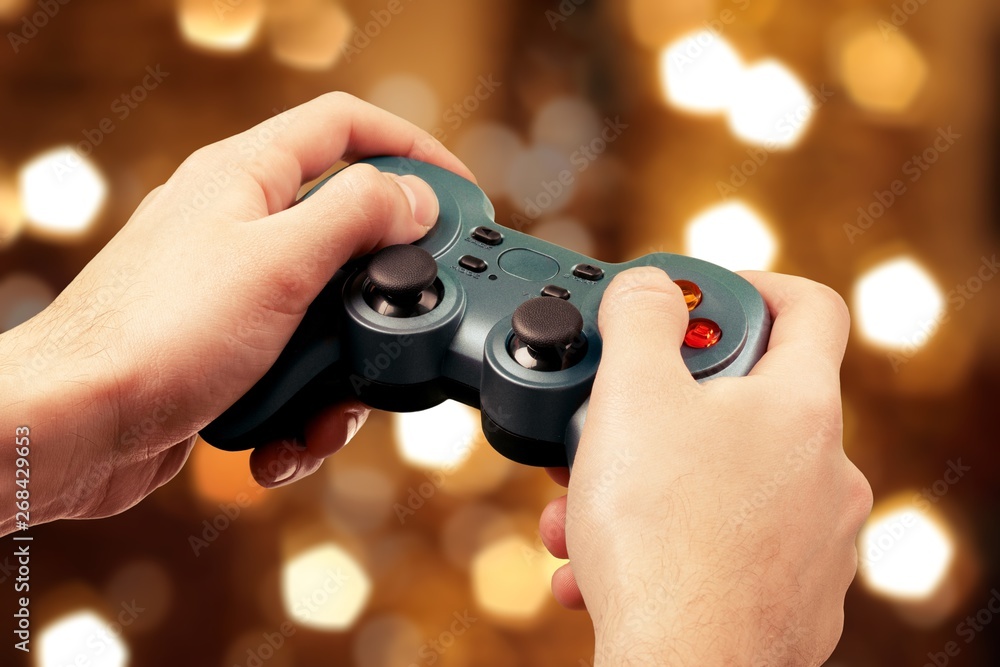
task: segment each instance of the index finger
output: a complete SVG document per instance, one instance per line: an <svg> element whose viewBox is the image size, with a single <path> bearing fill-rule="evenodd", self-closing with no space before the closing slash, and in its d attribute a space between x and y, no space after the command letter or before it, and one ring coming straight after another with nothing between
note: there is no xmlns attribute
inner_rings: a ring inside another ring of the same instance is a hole
<svg viewBox="0 0 1000 667"><path fill-rule="evenodd" d="M762 295L772 316L772 329L767 351L751 372L751 377L759 375L781 377L816 370L838 378L848 339L850 326L850 315L844 300L831 288L804 278L764 272L740 272Z"/></svg>
<svg viewBox="0 0 1000 667"><path fill-rule="evenodd" d="M346 93L336 92L326 94L275 116L247 131L213 145L208 150L216 149L227 160L235 160L258 182L267 199L269 214L283 210L292 204L302 184L319 176L342 159L353 159L383 155L406 157L431 163L474 181L474 176L464 164L429 133L401 118Z"/></svg>

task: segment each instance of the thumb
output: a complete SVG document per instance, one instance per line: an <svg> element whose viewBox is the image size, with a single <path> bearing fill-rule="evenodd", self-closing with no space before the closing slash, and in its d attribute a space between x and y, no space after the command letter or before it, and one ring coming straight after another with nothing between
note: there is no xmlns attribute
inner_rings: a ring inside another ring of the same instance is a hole
<svg viewBox="0 0 1000 667"><path fill-rule="evenodd" d="M632 386L648 393L651 380L656 387L671 386L686 386L695 383L680 354L680 349L689 321L688 309L680 289L663 270L653 267L642 267L627 271L617 276L609 286L602 300L599 316L599 325L603 341L603 350L598 379L603 385Z"/></svg>
<svg viewBox="0 0 1000 667"><path fill-rule="evenodd" d="M354 164L341 171L312 196L283 211L259 222L268 228L266 234L276 251L272 255L284 262L284 271L288 270L288 258L293 258L298 273L305 282L322 287L346 261L389 245L411 243L423 237L436 222L439 214L439 202L432 188L417 176L387 174L368 164Z"/></svg>

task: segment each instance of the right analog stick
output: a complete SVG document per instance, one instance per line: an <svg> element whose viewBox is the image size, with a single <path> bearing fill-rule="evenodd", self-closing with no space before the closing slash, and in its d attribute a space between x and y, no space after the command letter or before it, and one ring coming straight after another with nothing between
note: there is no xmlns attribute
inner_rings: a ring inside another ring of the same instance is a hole
<svg viewBox="0 0 1000 667"><path fill-rule="evenodd" d="M532 370L549 371L564 370L576 364L586 353L587 343L583 333L583 319L578 309L572 304L562 299L539 297L523 302L514 312L511 322L514 335L509 347L512 356L521 365Z"/></svg>

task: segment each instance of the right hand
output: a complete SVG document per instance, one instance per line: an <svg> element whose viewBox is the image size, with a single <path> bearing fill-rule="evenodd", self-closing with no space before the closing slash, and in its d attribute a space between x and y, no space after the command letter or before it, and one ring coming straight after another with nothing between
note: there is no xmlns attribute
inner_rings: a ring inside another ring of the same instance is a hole
<svg viewBox="0 0 1000 667"><path fill-rule="evenodd" d="M586 608L593 618L597 643L595 664L820 665L833 652L842 631L844 595L857 570L856 534L872 509L869 483L843 452L839 371L849 331L849 315L842 299L830 289L804 279L764 273L743 274L762 293L774 319L768 352L746 378L719 378L701 385L693 380L678 353L689 315L679 290L660 269L646 268L621 274L608 289L599 315L604 351L567 495L547 506L541 521L543 542L555 556L571 560L552 577L555 597L567 607Z"/></svg>

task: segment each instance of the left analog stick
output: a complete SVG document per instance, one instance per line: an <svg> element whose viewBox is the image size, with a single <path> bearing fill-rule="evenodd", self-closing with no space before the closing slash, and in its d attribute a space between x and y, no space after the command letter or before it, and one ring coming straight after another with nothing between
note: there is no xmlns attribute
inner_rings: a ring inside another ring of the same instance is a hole
<svg viewBox="0 0 1000 667"><path fill-rule="evenodd" d="M401 318L418 316L433 310L440 300L440 291L437 279L438 267L436 261L426 250L412 245L396 245L386 247L372 256L367 267L367 280L364 292L366 302L376 311L387 316Z"/></svg>

